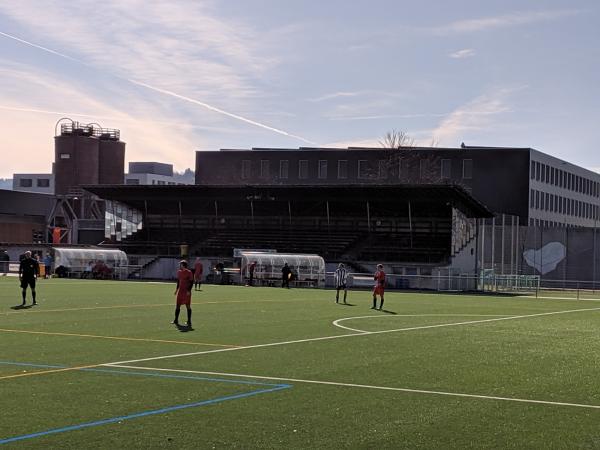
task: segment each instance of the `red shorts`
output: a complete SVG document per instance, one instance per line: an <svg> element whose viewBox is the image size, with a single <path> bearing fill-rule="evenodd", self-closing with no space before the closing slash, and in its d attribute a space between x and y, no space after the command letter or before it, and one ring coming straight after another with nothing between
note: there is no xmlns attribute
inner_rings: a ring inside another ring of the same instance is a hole
<svg viewBox="0 0 600 450"><path fill-rule="evenodd" d="M198 282L201 281L202 277L202 273L194 273L194 281Z"/></svg>
<svg viewBox="0 0 600 450"><path fill-rule="evenodd" d="M382 296L384 295L385 287L383 286L378 285L376 286L375 286L373 291L373 295L378 295Z"/></svg>
<svg viewBox="0 0 600 450"><path fill-rule="evenodd" d="M191 303L191 292L187 291L183 291L182 293L181 291L177 293L176 302L177 306L184 305L190 305Z"/></svg>

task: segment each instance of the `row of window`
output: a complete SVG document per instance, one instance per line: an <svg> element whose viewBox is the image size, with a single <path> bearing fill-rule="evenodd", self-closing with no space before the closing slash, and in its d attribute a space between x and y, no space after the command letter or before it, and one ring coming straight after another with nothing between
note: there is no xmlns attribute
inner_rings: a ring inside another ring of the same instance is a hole
<svg viewBox="0 0 600 450"><path fill-rule="evenodd" d="M389 160L378 160L377 173L372 166L372 162L367 160L357 160L357 178L362 179L372 178L387 179L390 173L390 167L394 165ZM419 164L419 174L420 178L430 177L432 171L442 179L451 179L452 159L441 159L439 166L426 159L420 159ZM330 178L329 166L330 160L318 160L316 168L316 179L326 179ZM310 160L298 160L298 179L310 179ZM349 175L349 160L337 160L337 179L347 179ZM279 179L290 179L290 160L279 160ZM271 160L261 160L259 177L263 179L271 179ZM463 159L462 179L472 179L473 169L473 159ZM252 160L242 160L242 179L250 179L252 175ZM406 177L409 171L407 159L401 159L397 162L398 168L398 178Z"/></svg>
<svg viewBox="0 0 600 450"><path fill-rule="evenodd" d="M151 184L154 185L175 185L178 183L174 182L169 182L161 180L157 180L153 179ZM128 178L125 183L128 185L138 185L140 184L140 180L136 178Z"/></svg>
<svg viewBox="0 0 600 450"><path fill-rule="evenodd" d="M566 224L563 222L559 222L555 221L530 218L529 220L529 224L530 226L553 227L553 228L558 227L574 228L581 227L576 225L570 224Z"/></svg>
<svg viewBox="0 0 600 450"><path fill-rule="evenodd" d="M588 179L554 167L536 161L532 161L530 169L530 179L560 187L569 190L596 197L600 197L600 183Z"/></svg>
<svg viewBox="0 0 600 450"><path fill-rule="evenodd" d="M553 194L532 189L530 192L530 204L531 208L544 211L554 212L560 214L588 219L599 219L599 205L595 205L570 198L567 198Z"/></svg>
<svg viewBox="0 0 600 450"><path fill-rule="evenodd" d="M40 178L36 179L36 186L42 188L46 188L50 187L50 179L46 178ZM33 179L29 178L21 178L19 181L19 186L22 187L29 188L33 187Z"/></svg>

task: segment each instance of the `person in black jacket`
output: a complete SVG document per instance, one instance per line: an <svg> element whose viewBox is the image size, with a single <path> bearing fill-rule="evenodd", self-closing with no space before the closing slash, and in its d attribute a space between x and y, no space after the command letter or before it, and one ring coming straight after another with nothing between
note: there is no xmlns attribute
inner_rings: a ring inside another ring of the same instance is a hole
<svg viewBox="0 0 600 450"><path fill-rule="evenodd" d="M39 275L39 264L37 260L31 257L31 251L27 251L24 258L21 260L19 268L19 279L22 290L22 306L25 306L26 302L26 292L28 285L31 289L32 297L32 304L36 306L36 280Z"/></svg>
<svg viewBox="0 0 600 450"><path fill-rule="evenodd" d="M282 269L282 287L287 287L289 290L289 283L292 276L292 272L287 263L285 263Z"/></svg>

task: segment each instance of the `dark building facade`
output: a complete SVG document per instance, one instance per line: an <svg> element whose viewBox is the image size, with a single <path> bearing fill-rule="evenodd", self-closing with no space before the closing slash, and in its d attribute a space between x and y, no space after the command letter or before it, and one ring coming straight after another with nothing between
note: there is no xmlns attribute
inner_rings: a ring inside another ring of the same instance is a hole
<svg viewBox="0 0 600 450"><path fill-rule="evenodd" d="M600 214L600 175L530 148L464 147L458 148L437 148L425 147L394 149L366 148L331 149L327 148L273 149L257 148L246 150L197 151L196 156L196 183L202 185L341 185L356 184L360 185L437 184L443 183L460 185L497 215L504 214L518 217L521 225L561 226L594 226Z"/></svg>

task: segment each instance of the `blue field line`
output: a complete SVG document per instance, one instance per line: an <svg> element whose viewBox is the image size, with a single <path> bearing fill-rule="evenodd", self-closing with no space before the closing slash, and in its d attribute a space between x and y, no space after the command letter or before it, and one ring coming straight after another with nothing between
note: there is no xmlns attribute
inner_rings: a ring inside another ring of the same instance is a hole
<svg viewBox="0 0 600 450"><path fill-rule="evenodd" d="M48 435L72 431L124 421L142 417L166 413L179 410L209 405L226 401L245 398L261 394L268 393L290 388L292 385L281 385L268 389L263 389L240 394L231 395L193 403L179 405L121 416L59 428L52 429L40 432L3 439L0 439L0 445L18 441L30 439Z"/></svg>
<svg viewBox="0 0 600 450"><path fill-rule="evenodd" d="M193 403L172 406L155 410L144 411L128 415L111 418L90 422L23 435L2 439L0 437L0 445L18 441L30 439L48 435L72 431L124 421L142 417L166 413L183 409L204 406L231 400L240 399L261 394L268 393L291 388L291 384L277 384L217 378L211 378L195 376L160 374L148 372L134 372L121 370L86 368L84 369L72 369L75 371L95 372L137 376L204 381L230 383L234 384L264 386L269 386L269 388L252 391L244 393L225 396ZM67 368L69 366L40 364L6 361L0 361L0 365L7 365L42 368L57 369Z"/></svg>
<svg viewBox="0 0 600 450"><path fill-rule="evenodd" d="M289 386L284 384L270 383L240 380L235 380L219 378L213 378L198 376L180 375L146 372L138 372L123 370L91 368L83 368L79 369L73 369L73 371L108 373L123 375L163 378L192 380L216 382L220 382L234 384L262 386ZM59 365L52 365L16 362L8 361L0 361L0 365L9 365L29 367L55 369L69 368L69 366Z"/></svg>

